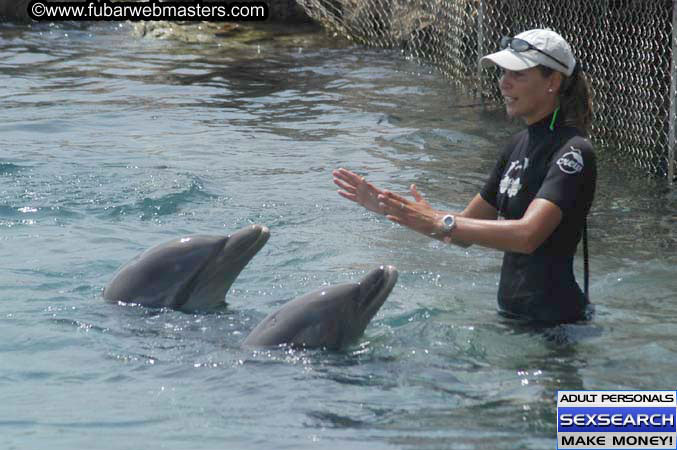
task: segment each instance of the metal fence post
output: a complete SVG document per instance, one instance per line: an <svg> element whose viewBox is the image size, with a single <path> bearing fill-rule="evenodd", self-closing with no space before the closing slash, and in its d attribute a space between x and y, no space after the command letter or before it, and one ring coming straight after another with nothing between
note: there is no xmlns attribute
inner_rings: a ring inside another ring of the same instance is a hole
<svg viewBox="0 0 677 450"><path fill-rule="evenodd" d="M483 31L484 9L484 0L479 0L478 8L477 23L477 73L480 89L480 103L483 108L484 106L484 94L483 96L484 83L482 69L480 62L480 60L484 53L483 38ZM677 0L673 1L677 2Z"/></svg>
<svg viewBox="0 0 677 450"><path fill-rule="evenodd" d="M676 113L677 79L677 0L673 0L672 17L672 31L671 29L672 47L670 99L669 126L668 153L668 178L670 186L674 183L675 173L675 129L677 117Z"/></svg>

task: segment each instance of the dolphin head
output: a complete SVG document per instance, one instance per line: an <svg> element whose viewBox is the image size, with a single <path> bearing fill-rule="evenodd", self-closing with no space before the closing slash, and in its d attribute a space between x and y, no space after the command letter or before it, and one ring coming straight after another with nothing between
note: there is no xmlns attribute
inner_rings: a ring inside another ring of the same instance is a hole
<svg viewBox="0 0 677 450"><path fill-rule="evenodd" d="M119 301L154 307L166 307L188 311L208 310L223 304L226 293L239 274L246 265L266 243L270 235L268 228L260 225L253 225L241 229L228 236L193 235L175 239L148 249L120 268L103 291L103 298L109 301Z"/></svg>
<svg viewBox="0 0 677 450"><path fill-rule="evenodd" d="M273 346L283 344L311 348L322 347L338 350L351 344L361 337L367 325L383 304L395 285L399 273L393 266L383 266L370 272L358 283L348 283L324 288L305 295L289 302L265 318L255 328L244 341L245 346Z"/></svg>

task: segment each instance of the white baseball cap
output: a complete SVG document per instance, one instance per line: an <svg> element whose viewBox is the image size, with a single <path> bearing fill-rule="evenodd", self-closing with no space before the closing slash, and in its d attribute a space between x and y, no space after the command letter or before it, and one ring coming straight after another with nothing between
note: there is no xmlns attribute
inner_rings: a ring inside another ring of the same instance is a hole
<svg viewBox="0 0 677 450"><path fill-rule="evenodd" d="M570 45L557 33L548 29L532 29L519 34L513 39L521 39L534 48L528 48L523 51L517 51L513 49L514 43L502 50L482 57L480 63L484 66L494 64L502 68L513 71L519 71L542 65L550 68L569 76L573 73L576 62Z"/></svg>

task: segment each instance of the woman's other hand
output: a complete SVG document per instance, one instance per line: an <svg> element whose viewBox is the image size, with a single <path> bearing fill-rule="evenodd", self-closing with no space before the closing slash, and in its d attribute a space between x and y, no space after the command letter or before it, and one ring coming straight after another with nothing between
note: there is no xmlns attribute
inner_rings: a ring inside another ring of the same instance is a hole
<svg viewBox="0 0 677 450"><path fill-rule="evenodd" d="M398 194L389 191L385 191L378 196L380 207L384 212L388 219L399 224L426 235L439 239L443 238L440 232L440 221L441 213L433 208L429 204L417 190L413 183L409 189L415 201L409 200Z"/></svg>
<svg viewBox="0 0 677 450"><path fill-rule="evenodd" d="M377 197L385 192L377 188L372 184L367 182L365 178L343 168L337 170L333 171L333 182L342 189L338 191L341 196L357 203L370 210L379 214L385 214Z"/></svg>

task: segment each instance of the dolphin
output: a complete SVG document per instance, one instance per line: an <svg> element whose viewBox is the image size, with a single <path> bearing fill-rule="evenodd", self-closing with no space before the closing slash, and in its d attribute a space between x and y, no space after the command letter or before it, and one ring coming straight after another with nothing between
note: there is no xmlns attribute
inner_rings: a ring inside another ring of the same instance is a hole
<svg viewBox="0 0 677 450"><path fill-rule="evenodd" d="M165 307L189 312L198 311L207 311L224 304L227 291L245 266L266 243L270 235L269 229L261 225L250 225L227 236L193 235L175 239L150 248L119 268L111 281L104 289L103 296L106 301L138 304L151 307Z"/></svg>
<svg viewBox="0 0 677 450"><path fill-rule="evenodd" d="M383 266L370 272L358 283L349 283L326 287L295 299L285 304L281 308L265 317L251 332L243 342L244 346L264 347L285 344L297 347L314 348L322 347L332 350L340 350L353 343L362 335L367 325L382 305L392 290L398 278L398 271L392 266Z"/></svg>

